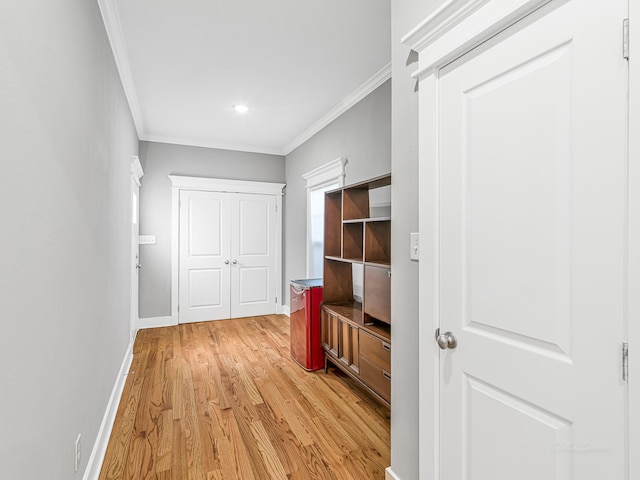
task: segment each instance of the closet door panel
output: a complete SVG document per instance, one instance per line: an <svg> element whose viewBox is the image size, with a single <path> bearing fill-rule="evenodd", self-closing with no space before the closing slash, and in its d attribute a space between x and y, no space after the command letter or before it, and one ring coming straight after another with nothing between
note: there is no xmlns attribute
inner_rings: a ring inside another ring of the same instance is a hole
<svg viewBox="0 0 640 480"><path fill-rule="evenodd" d="M230 270L228 262L231 250L229 228L231 213L230 195L221 193L190 191L182 191L180 198L180 205L179 263L180 267L179 280L179 322L184 323L230 318Z"/></svg>
<svg viewBox="0 0 640 480"><path fill-rule="evenodd" d="M240 317L271 314L276 313L276 281L277 277L276 266L277 259L276 242L276 208L275 197L270 195L238 194L234 196L232 211L231 239L232 249L231 282L231 317Z"/></svg>

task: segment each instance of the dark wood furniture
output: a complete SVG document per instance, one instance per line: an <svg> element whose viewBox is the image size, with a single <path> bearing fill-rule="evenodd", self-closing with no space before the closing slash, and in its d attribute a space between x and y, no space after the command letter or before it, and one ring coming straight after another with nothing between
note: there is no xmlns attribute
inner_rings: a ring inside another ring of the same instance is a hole
<svg viewBox="0 0 640 480"><path fill-rule="evenodd" d="M327 192L325 196L324 280L321 318L322 332L322 346L325 353L325 371L330 362L361 384L386 405L390 407L391 379L391 340L390 336L391 312L390 304L391 228L390 207L379 216L380 212L374 211L371 200L373 192L391 185L391 175L386 175L368 181ZM362 304L354 299L353 265L362 265L363 275Z"/></svg>

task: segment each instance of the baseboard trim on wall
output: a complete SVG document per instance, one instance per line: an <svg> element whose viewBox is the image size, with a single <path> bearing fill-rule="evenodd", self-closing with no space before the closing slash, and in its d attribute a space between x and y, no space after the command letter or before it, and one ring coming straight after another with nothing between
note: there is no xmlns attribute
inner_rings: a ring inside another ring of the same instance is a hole
<svg viewBox="0 0 640 480"><path fill-rule="evenodd" d="M90 456L84 473L83 480L98 480L115 419L127 376L133 357L133 340L129 345L126 352L113 388L111 395Z"/></svg>
<svg viewBox="0 0 640 480"><path fill-rule="evenodd" d="M177 316L164 316L162 317L157 317L141 318L137 320L136 325L136 330L143 329L163 327L169 326L173 326L178 324L178 320Z"/></svg>
<svg viewBox="0 0 640 480"><path fill-rule="evenodd" d="M282 314L284 314L290 317L290 309L289 305L282 305Z"/></svg>
<svg viewBox="0 0 640 480"><path fill-rule="evenodd" d="M385 470L385 480L400 480L400 479L391 469L391 467L387 467Z"/></svg>

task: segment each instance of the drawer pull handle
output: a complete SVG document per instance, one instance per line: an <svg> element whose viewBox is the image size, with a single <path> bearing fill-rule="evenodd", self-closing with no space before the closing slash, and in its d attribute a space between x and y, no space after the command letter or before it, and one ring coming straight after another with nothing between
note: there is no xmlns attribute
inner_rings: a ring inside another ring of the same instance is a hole
<svg viewBox="0 0 640 480"><path fill-rule="evenodd" d="M383 373L383 377L388 380L391 381L391 374L388 372L384 370L381 372Z"/></svg>
<svg viewBox="0 0 640 480"><path fill-rule="evenodd" d="M383 343L382 342L382 347L384 351L390 352L391 350L391 346L389 344Z"/></svg>

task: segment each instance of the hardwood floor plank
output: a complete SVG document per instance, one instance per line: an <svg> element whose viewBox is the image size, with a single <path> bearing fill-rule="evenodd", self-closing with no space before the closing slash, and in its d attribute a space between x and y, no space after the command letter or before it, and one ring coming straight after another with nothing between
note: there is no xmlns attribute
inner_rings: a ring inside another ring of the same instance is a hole
<svg viewBox="0 0 640 480"><path fill-rule="evenodd" d="M389 411L339 371L307 373L291 360L289 349L289 319L281 315L266 316L184 325L139 331L134 346L134 359L125 386L99 480L137 479L180 480L267 480L272 479L367 480L384 478L384 468L390 464Z"/></svg>
<svg viewBox="0 0 640 480"><path fill-rule="evenodd" d="M268 436L276 456L280 462L288 478L294 475L301 469L304 469L299 453L299 443L291 430L285 421L276 419L272 410L267 405L261 405L256 407L261 422Z"/></svg>
<svg viewBox="0 0 640 480"><path fill-rule="evenodd" d="M234 470L238 475L237 478L252 480L258 478L265 478L260 476L264 471L261 465L258 467L251 461L252 457L251 453L244 441L237 422L234 415L231 413L229 420L229 438L228 445L233 456Z"/></svg>
<svg viewBox="0 0 640 480"><path fill-rule="evenodd" d="M163 410L158 418L158 439L157 458L155 468L156 474L160 474L164 472L170 472L172 464L172 458L171 454L173 445L173 426L174 424L171 410Z"/></svg>
<svg viewBox="0 0 640 480"><path fill-rule="evenodd" d="M263 424L259 419L250 423L251 431L256 442L263 461L268 474L268 478L275 480L287 480L287 475L276 453L269 437L265 429Z"/></svg>
<svg viewBox="0 0 640 480"><path fill-rule="evenodd" d="M286 423L302 446L308 446L314 443L314 440L299 418L296 412L293 411L294 406L286 401L282 396L271 380L265 379L255 379L256 383L261 393L269 407L276 415L278 420Z"/></svg>
<svg viewBox="0 0 640 480"><path fill-rule="evenodd" d="M259 447L252 432L251 426L252 420L240 415L234 415L235 425L237 428L238 435L235 437L237 442L235 445L242 445L246 453L256 478L260 480L270 478L269 474L264 463Z"/></svg>

